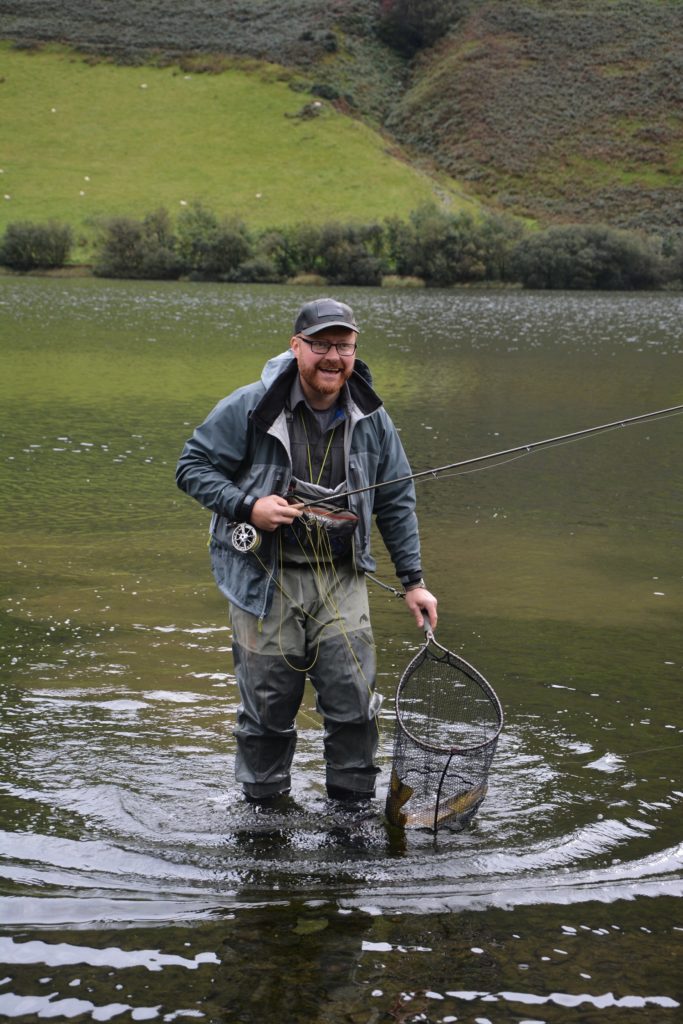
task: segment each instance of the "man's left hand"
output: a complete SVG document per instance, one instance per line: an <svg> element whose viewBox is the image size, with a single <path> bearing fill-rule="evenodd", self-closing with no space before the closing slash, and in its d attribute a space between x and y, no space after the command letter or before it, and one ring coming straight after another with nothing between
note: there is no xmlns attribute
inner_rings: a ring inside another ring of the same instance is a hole
<svg viewBox="0 0 683 1024"><path fill-rule="evenodd" d="M436 629L438 616L437 615L437 599L425 588L419 586L405 592L405 602L408 609L413 615L419 627L422 629L425 617L427 618L432 631Z"/></svg>

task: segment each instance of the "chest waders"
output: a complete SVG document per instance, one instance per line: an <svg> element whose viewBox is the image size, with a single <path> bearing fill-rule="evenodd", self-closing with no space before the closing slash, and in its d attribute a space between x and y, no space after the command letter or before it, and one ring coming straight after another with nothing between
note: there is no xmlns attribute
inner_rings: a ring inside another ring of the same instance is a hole
<svg viewBox="0 0 683 1024"><path fill-rule="evenodd" d="M295 531L285 545L282 530L278 538L279 572L271 610L261 619L231 604L234 667L241 698L234 734L237 742L236 776L249 800L264 801L290 791L292 763L297 743L296 717L303 699L306 678L310 679L316 694L316 709L324 721L323 742L327 793L335 799L368 799L375 794L376 758L379 736L377 716L380 702L375 693L376 664L365 579L356 572L348 548L341 556L333 549L325 527L314 520L301 528L312 532L313 542ZM330 490L319 485L336 434L332 429L320 462L314 466L310 446L306 443L308 472L315 482L301 484L302 492L330 497Z"/></svg>

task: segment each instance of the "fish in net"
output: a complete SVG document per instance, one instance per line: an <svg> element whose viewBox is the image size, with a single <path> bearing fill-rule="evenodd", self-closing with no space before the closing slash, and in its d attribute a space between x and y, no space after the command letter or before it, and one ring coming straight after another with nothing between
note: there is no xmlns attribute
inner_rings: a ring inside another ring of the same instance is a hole
<svg viewBox="0 0 683 1024"><path fill-rule="evenodd" d="M398 683L395 700L396 725L391 776L385 811L389 824L401 827L421 827L436 832L442 827L460 827L472 818L486 796L489 772L503 723L503 711L499 700L491 685L473 666L438 643L425 621L425 643L407 667Z"/></svg>

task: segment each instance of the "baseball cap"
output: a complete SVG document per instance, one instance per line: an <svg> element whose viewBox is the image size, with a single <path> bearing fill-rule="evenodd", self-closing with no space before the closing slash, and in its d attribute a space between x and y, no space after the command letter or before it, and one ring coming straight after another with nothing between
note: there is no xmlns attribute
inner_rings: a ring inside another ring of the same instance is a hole
<svg viewBox="0 0 683 1024"><path fill-rule="evenodd" d="M304 304L299 310L294 327L294 335L300 334L306 337L311 336L327 327L340 326L358 332L352 309L347 305L330 298L321 298Z"/></svg>

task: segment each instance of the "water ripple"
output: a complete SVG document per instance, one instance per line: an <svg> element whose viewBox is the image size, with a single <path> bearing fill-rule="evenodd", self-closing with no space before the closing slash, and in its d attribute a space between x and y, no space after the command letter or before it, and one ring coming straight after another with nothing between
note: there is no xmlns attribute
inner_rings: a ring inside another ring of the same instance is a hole
<svg viewBox="0 0 683 1024"><path fill-rule="evenodd" d="M131 913L158 918L165 905L175 915L207 914L220 907L269 902L298 894L335 894L346 906L418 912L468 905L502 907L541 902L569 903L645 894L681 892L682 848L665 844L671 808L681 803L681 790L661 784L659 799L633 801L624 797L630 771L597 771L603 787L595 791L592 772L573 773L571 790L564 786L558 764L549 755L560 746L577 756L570 740L523 718L508 725L492 774L489 795L472 826L461 832L441 831L437 837L417 829L398 835L384 824L381 811L385 782L369 815L330 803L314 778L321 773L319 729L307 720L302 721L292 805L281 812L262 813L245 804L232 785L233 758L226 750L225 722L234 715L234 697L189 691L102 689L75 686L68 690L47 688L16 694L12 708L14 737L31 736L31 757L15 756L14 781L3 785L0 796L8 826L0 835L0 875L4 912L10 920L20 913L66 914L67 920L83 920L96 911L116 920ZM596 761L593 751L583 750L584 769L615 762L607 753ZM63 739L56 750L53 741L56 724ZM520 757L534 735L535 750Z"/></svg>

